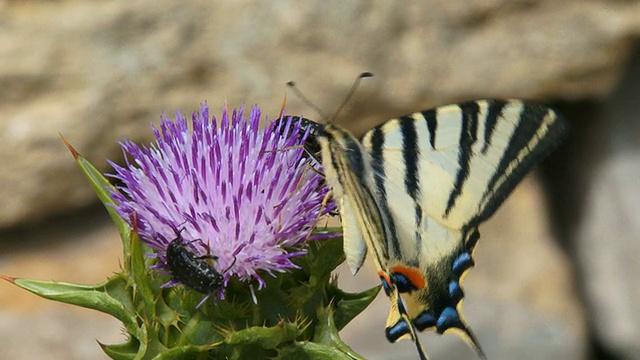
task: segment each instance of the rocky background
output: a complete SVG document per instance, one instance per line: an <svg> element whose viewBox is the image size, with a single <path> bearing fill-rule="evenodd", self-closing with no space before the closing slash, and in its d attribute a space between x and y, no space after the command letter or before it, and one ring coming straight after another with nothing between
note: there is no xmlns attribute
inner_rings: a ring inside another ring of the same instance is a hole
<svg viewBox="0 0 640 360"><path fill-rule="evenodd" d="M438 105L476 98L522 97L557 105L573 125L572 135L535 176L528 177L483 230L476 263L466 282L466 315L491 359L640 359L640 281L636 280L640 269L640 115L640 1L625 0L436 0L407 2L377 1L191 1L186 3L163 0L109 1L66 0L56 1L0 1L0 273L13 276L92 283L100 281L119 268L120 249L118 235L57 134L61 132L98 167L109 172L106 159L122 159L116 142L123 136L146 143L151 137L149 122L157 122L162 112L193 111L205 100L217 114L225 101L231 106L259 103L267 114L277 115L289 80L296 80L302 91L327 113L335 110L358 73L371 70L376 76L363 82L339 122L357 133L390 117ZM104 359L95 339L106 344L121 341L120 325L106 316L42 300L6 283L0 283L0 359ZM383 334L388 301L382 297L343 331L344 339L368 359L415 359L412 343L387 344ZM433 359L475 359L474 355L456 336L439 337L430 333L421 336ZM339 281L352 290L378 284L371 270L352 278L345 270ZM294 96L288 96L287 112L317 117L315 112Z"/></svg>

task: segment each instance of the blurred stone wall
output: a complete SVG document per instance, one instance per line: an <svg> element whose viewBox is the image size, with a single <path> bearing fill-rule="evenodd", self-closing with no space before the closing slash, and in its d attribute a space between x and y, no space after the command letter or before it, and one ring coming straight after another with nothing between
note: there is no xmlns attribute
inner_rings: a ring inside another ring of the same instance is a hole
<svg viewBox="0 0 640 360"><path fill-rule="evenodd" d="M161 113L191 112L206 100L217 114L225 101L231 106L258 103L269 116L279 113L288 80L295 80L302 91L326 112L335 111L358 72L372 71L376 76L363 82L339 122L357 133L389 117L429 107L474 98L520 97L561 105L575 130L545 169L544 183L530 176L484 229L476 263L467 280L467 316L491 359L581 359L593 354L613 358L640 358L640 305L640 283L634 277L640 269L640 204L637 182L640 176L640 128L637 108L640 103L640 58L633 50L640 33L640 1L573 0L367 1L188 1L0 1L0 229L0 273L26 277L98 281L116 270L119 253L117 234L109 232L103 212L90 210L98 202L57 135L59 131L97 166L108 172L107 159L122 160L116 141L124 136L139 141L150 142L149 122L157 122ZM118 342L118 327L104 318L45 303L3 283L0 287L0 346L15 358L83 359L101 355L93 340ZM386 344L383 333L387 305L383 297L343 332L346 340L369 358L415 358L411 343ZM473 358L473 354L453 336L437 338L425 334L426 346L435 358ZM289 113L318 117L313 110L291 94L286 104ZM376 283L371 271L367 280L341 275L345 285L363 288L364 282ZM46 328L57 323L55 339ZM61 352L47 351L54 342ZM101 332L77 331L93 327Z"/></svg>

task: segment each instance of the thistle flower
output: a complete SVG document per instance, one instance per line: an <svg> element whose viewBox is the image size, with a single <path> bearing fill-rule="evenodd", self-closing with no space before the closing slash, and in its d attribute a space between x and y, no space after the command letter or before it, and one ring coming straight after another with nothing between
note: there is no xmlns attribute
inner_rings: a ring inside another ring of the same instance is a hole
<svg viewBox="0 0 640 360"><path fill-rule="evenodd" d="M120 320L128 336L125 343L99 346L112 359L260 358L279 359L362 359L340 339L338 332L371 303L378 293L379 286L356 294L342 291L331 273L345 260L340 237L313 229L318 217L335 209L330 202L325 208L321 204L328 190L323 180L302 147L309 131L302 131L296 118L274 120L263 131L259 129L260 110L252 107L248 118L243 118L243 110L224 111L220 120L210 118L206 103L192 116L191 131L185 118L178 113L174 122L164 116L158 129L154 128L156 141L148 147L138 146L125 139L121 144L127 160L124 167L111 163L121 187L116 188L91 164L63 139L120 232L123 246L123 267L100 284L86 285L15 278L2 274L0 278L44 298L101 311ZM197 307L211 297L217 299L215 306ZM257 292L242 282L257 283L262 290ZM170 288L180 283L196 291ZM152 259L143 257L149 247L153 249ZM169 282L161 270L172 274ZM207 294L202 300L195 291ZM305 239L326 239L309 242Z"/></svg>
<svg viewBox="0 0 640 360"><path fill-rule="evenodd" d="M223 277L225 286L232 276L248 282L256 280L260 290L266 285L261 273L272 275L297 266L290 259L305 253L304 242L307 238L316 239L331 236L327 234L309 236L319 216L334 209L335 205L322 206L322 202L328 191L321 175L311 169L301 146L306 137L282 135L299 133L299 124L290 118L271 122L263 132L259 130L261 110L255 105L246 120L243 108L229 112L225 107L220 120L209 117L209 109L206 103L192 117L190 130L186 119L178 112L173 122L164 114L159 128L152 127L157 141L148 147L142 147L126 139L121 144L126 160L126 167L110 162L115 170L113 177L123 183L112 194L118 214L130 224L136 219L139 238L156 251L160 263L157 268L174 271L174 278L163 286L190 285L175 274L182 269L172 269L167 251L174 240L183 242L178 247L195 265L206 272ZM224 299L223 286L217 290L214 285L204 301L212 295ZM216 271L206 262L208 257L215 261Z"/></svg>

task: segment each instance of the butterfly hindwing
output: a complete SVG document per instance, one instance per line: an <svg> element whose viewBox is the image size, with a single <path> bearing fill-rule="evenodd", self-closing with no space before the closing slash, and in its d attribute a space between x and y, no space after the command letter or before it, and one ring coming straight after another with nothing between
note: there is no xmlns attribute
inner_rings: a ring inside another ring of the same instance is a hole
<svg viewBox="0 0 640 360"><path fill-rule="evenodd" d="M387 270L406 303L407 312L419 331L431 329L441 333L451 330L456 331L484 358L483 353L462 315L463 294L461 283L465 273L473 264L472 252L479 237L476 226L491 216L527 172L554 148L566 130L563 122L553 110L542 106L528 104L518 100L501 101L483 100L455 105L451 105L416 113L390 120L368 131L361 140L364 149L369 153L374 171L377 200L388 230L388 249ZM416 282L424 283L424 287L416 286ZM418 270L423 277L415 275Z"/></svg>
<svg viewBox="0 0 640 360"><path fill-rule="evenodd" d="M344 248L347 261L352 273L356 273L362 264L366 254L365 249L373 254L373 259L378 269L385 265L380 262L389 257L385 246L378 245L386 243L385 224L372 192L372 173L367 156L360 144L349 132L333 124L326 124L319 132L316 138L322 150L321 154L323 167L325 171L325 179L332 189L332 195L337 201L340 208L341 220L351 220L350 223L343 223L343 227L346 231L344 239Z"/></svg>
<svg viewBox="0 0 640 360"><path fill-rule="evenodd" d="M367 248L356 213L348 199L342 198L338 206L340 210L341 222L343 225L343 246L345 254L349 254L346 260L350 270L354 275L363 264L367 253Z"/></svg>

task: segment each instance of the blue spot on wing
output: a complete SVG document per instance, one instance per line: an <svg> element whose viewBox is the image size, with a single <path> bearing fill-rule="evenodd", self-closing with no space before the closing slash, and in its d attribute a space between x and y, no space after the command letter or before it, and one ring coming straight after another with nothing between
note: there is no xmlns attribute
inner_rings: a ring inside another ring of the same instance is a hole
<svg viewBox="0 0 640 360"><path fill-rule="evenodd" d="M451 281L449 284L449 294L451 298L452 301L457 304L464 297L464 293L458 281Z"/></svg>
<svg viewBox="0 0 640 360"><path fill-rule="evenodd" d="M408 325L404 320L397 321L397 323L390 327L386 328L385 333L388 340L393 343L397 341L401 337L405 335L410 333Z"/></svg>
<svg viewBox="0 0 640 360"><path fill-rule="evenodd" d="M454 261L452 267L453 272L458 279L460 278L465 271L474 265L474 262L470 253L466 252L462 252Z"/></svg>
<svg viewBox="0 0 640 360"><path fill-rule="evenodd" d="M436 318L430 313L426 311L424 311L413 320L414 324L418 330L418 331L422 331L428 328L434 327L436 324Z"/></svg>
<svg viewBox="0 0 640 360"><path fill-rule="evenodd" d="M464 329L465 327L460 318L460 316L455 308L451 307L446 307L442 312L439 317L437 321L436 326L437 332L442 333L448 329L453 327L454 328Z"/></svg>

